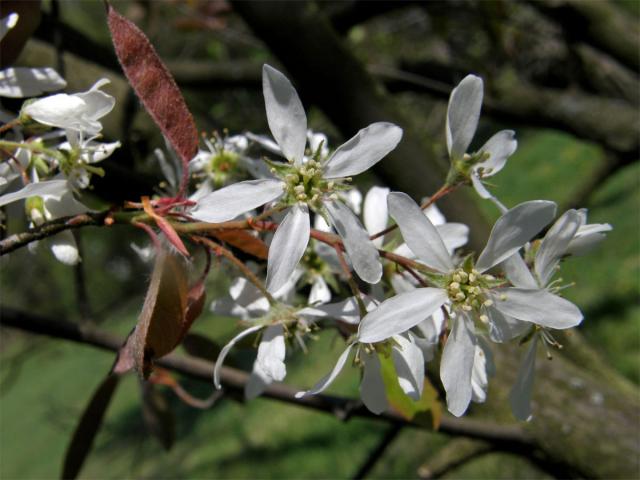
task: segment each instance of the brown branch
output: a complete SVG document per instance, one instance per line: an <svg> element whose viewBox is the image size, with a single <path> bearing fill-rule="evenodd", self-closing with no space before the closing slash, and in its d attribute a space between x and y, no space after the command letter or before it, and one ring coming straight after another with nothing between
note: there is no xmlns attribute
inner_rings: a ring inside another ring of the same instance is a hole
<svg viewBox="0 0 640 480"><path fill-rule="evenodd" d="M117 352L123 343L124 339L107 332L87 326L82 326L65 321L51 319L3 307L0 325L58 339L64 339L110 351ZM409 421L394 413L386 413L378 416L368 411L360 402L345 398L326 395L307 396L299 399L294 396L300 390L284 384L273 384L266 389L264 396L282 402L332 414L342 419L353 417L376 419L384 422L420 428L425 428ZM478 420L442 417L439 432L451 435L458 435L492 442L499 450L512 451L516 448L536 449L536 445L530 436L519 426L500 425ZM211 383L214 363L201 359L171 354L158 360L156 364L194 379ZM226 389L241 393L249 377L248 373L229 367L222 367L221 372L222 383Z"/></svg>

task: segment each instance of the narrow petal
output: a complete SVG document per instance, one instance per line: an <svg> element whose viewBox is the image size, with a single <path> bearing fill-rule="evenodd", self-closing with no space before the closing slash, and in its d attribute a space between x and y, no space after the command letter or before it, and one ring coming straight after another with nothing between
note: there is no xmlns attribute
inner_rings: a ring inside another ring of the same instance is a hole
<svg viewBox="0 0 640 480"><path fill-rule="evenodd" d="M66 86L66 82L53 68L38 68L14 67L0 70L0 97L21 98L36 96L43 93L62 89Z"/></svg>
<svg viewBox="0 0 640 480"><path fill-rule="evenodd" d="M362 358L364 361L364 371L360 386L360 392L361 398L365 406L373 413L378 415L387 410L388 406L386 396L384 383L382 378L380 361L376 352L371 353L373 354L363 353Z"/></svg>
<svg viewBox="0 0 640 480"><path fill-rule="evenodd" d="M246 309L250 316L254 318L266 314L269 309L269 302L262 292L254 285L245 278L239 276L231 285L229 289L229 294L236 304Z"/></svg>
<svg viewBox="0 0 640 480"><path fill-rule="evenodd" d="M331 292L325 280L321 276L317 275L314 278L311 288L308 300L308 303L313 305L318 304L325 304L331 300Z"/></svg>
<svg viewBox="0 0 640 480"><path fill-rule="evenodd" d="M476 340L473 322L466 314L461 314L454 319L453 329L445 345L441 360L440 373L441 379L447 395L447 407L452 414L459 417L465 412L472 398L472 389L471 378L475 356Z"/></svg>
<svg viewBox="0 0 640 480"><path fill-rule="evenodd" d="M546 286L552 277L556 267L565 253L570 243L578 229L581 223L581 218L579 212L572 209L564 213L554 224L549 230L545 236L536 254L534 265L536 274L541 285Z"/></svg>
<svg viewBox="0 0 640 480"><path fill-rule="evenodd" d="M529 349L521 366L515 383L511 390L509 398L513 414L519 420L528 422L531 418L531 400L535 375L535 365L537 346L537 335L531 342Z"/></svg>
<svg viewBox="0 0 640 480"><path fill-rule="evenodd" d="M476 191L479 196L484 199L489 199L494 196L487 190L482 181L474 170L470 175L472 185Z"/></svg>
<svg viewBox="0 0 640 480"><path fill-rule="evenodd" d="M434 288L421 288L397 295L386 300L363 318L359 329L358 340L363 343L376 343L405 332L427 318L443 305L448 298L445 290Z"/></svg>
<svg viewBox="0 0 640 480"><path fill-rule="evenodd" d="M286 367L284 362L286 351L285 347L284 332L283 326L278 324L267 327L263 334L260 344L259 343L256 361L260 365L260 370L266 374L266 376L274 381L282 381L286 375Z"/></svg>
<svg viewBox="0 0 640 480"><path fill-rule="evenodd" d="M505 273L507 278L515 287L527 289L538 289L539 287L538 283L532 274L519 253L516 253L500 263L500 266Z"/></svg>
<svg viewBox="0 0 640 480"><path fill-rule="evenodd" d="M74 94L77 97L81 99L85 102L86 108L84 115L91 120L97 120L109 113L113 108L115 104L115 98L107 93L101 91L100 88L110 82L108 79L104 78L99 80L86 92Z"/></svg>
<svg viewBox="0 0 640 480"><path fill-rule="evenodd" d="M366 193L364 204L363 219L366 230L371 235L383 230L387 225L388 220L387 201L387 196L390 190L387 188L374 186ZM376 248L381 248L385 238L381 237L373 241Z"/></svg>
<svg viewBox="0 0 640 480"><path fill-rule="evenodd" d="M349 354L354 345L355 344L350 344L343 353L342 353L332 371L309 390L296 393L295 398L301 398L308 395L312 395L320 393L330 386L330 385L342 370L347 360Z"/></svg>
<svg viewBox="0 0 640 480"><path fill-rule="evenodd" d="M68 184L66 180L49 180L51 181L46 181L28 184L18 191L10 193L0 196L0 207L6 205L15 201L25 199L32 196L36 196L49 195L53 197L60 198L69 191L68 188Z"/></svg>
<svg viewBox="0 0 640 480"><path fill-rule="evenodd" d="M360 321L360 315L358 303L354 297L350 297L340 302L309 307L304 308L298 312L299 314L316 318L332 318L350 324L358 324ZM376 307L374 303L368 296L363 299L366 309L371 310Z"/></svg>
<svg viewBox="0 0 640 480"><path fill-rule="evenodd" d="M393 192L388 195L389 213L398 225L405 241L411 250L428 266L442 273L451 271L454 267L451 257L437 230L424 214L417 204L405 193Z"/></svg>
<svg viewBox="0 0 640 480"><path fill-rule="evenodd" d="M266 285L269 292L274 293L287 283L297 266L304 253L309 241L310 229L310 220L307 204L296 204L291 209L276 231L269 249Z"/></svg>
<svg viewBox="0 0 640 480"><path fill-rule="evenodd" d="M225 358L232 347L239 341L243 338L256 332L264 328L265 327L261 325L257 325L249 328L241 332L237 335L224 346L217 358L215 364L213 375L213 381L216 388L219 389L221 388L220 377L220 372Z"/></svg>
<svg viewBox="0 0 640 480"><path fill-rule="evenodd" d="M231 220L243 213L258 207L279 197L284 193L282 181L273 179L262 179L260 180L253 180L236 183L211 193L202 197L195 208L189 213L196 219L207 222L216 223Z"/></svg>
<svg viewBox="0 0 640 480"><path fill-rule="evenodd" d="M51 250L57 260L66 265L72 266L77 264L80 260L80 258L76 242L72 233L73 232L67 230L57 234L51 238Z"/></svg>
<svg viewBox="0 0 640 480"><path fill-rule="evenodd" d="M530 330L532 324L514 318L504 314L499 310L492 306L491 307L487 307L486 312L490 320L489 327L489 337L493 342L500 343L506 343Z"/></svg>
<svg viewBox="0 0 640 480"><path fill-rule="evenodd" d="M425 372L424 358L421 349L412 341L399 334L393 337L395 344L392 349L392 355L398 379L399 385L406 395L416 401L421 398L424 384Z"/></svg>
<svg viewBox="0 0 640 480"><path fill-rule="evenodd" d="M480 114L483 95L483 82L481 78L473 75L467 75L452 92L449 101L447 113L446 132L447 147L451 159L461 159L466 152L472 140L476 130Z"/></svg>
<svg viewBox="0 0 640 480"><path fill-rule="evenodd" d="M355 271L361 279L369 283L374 284L380 281L382 274L382 266L379 259L378 251L370 239L366 231L362 226L357 218L350 209L339 201L327 202L325 204L330 215L333 225L342 239L347 253Z"/></svg>
<svg viewBox="0 0 640 480"><path fill-rule="evenodd" d="M451 253L455 250L465 245L468 241L469 231L469 227L461 223L445 223L445 224L435 226L437 231L449 253Z"/></svg>
<svg viewBox="0 0 640 480"><path fill-rule="evenodd" d="M474 364L472 374L472 401L479 403L485 402L487 397L488 385L489 378L495 374L495 365L493 359L493 355L487 342L483 341L482 337L477 337L478 343L475 350Z"/></svg>
<svg viewBox="0 0 640 480"><path fill-rule="evenodd" d="M353 176L363 172L375 164L395 148L402 138L403 132L401 128L393 124L385 122L379 122L370 125L360 131L353 137L338 148L326 163L324 173L325 178L337 178Z"/></svg>
<svg viewBox="0 0 640 480"><path fill-rule="evenodd" d="M63 94L57 94L36 100L24 107L21 111L36 121L44 125L65 128L77 128L84 123L81 119L86 109L86 105L83 100L73 95Z"/></svg>
<svg viewBox="0 0 640 480"><path fill-rule="evenodd" d="M544 290L530 290L514 288L498 290L494 300L495 308L502 313L520 320L537 324L546 327L558 329L565 329L573 327L581 323L583 316L580 310L570 301Z"/></svg>
<svg viewBox="0 0 640 480"><path fill-rule="evenodd" d="M306 143L307 121L304 109L296 91L291 83L282 73L270 66L265 64L263 68L263 91L267 116L269 127L276 141L281 148L284 155L289 161L300 163L303 157Z"/></svg>
<svg viewBox="0 0 640 480"><path fill-rule="evenodd" d="M515 132L511 130L502 130L494 135L480 148L479 152L487 153L491 154L488 159L474 166L474 170L479 173L482 171L482 177L491 176L499 172L504 166L509 156L513 154L517 148L517 142L515 138Z"/></svg>
<svg viewBox="0 0 640 480"><path fill-rule="evenodd" d="M252 372L245 384L244 391L245 399L250 400L255 398L262 394L272 382L272 379L269 377L261 370L257 360L254 364Z"/></svg>
<svg viewBox="0 0 640 480"><path fill-rule="evenodd" d="M553 219L556 209L556 203L548 201L537 200L522 203L511 209L501 216L495 223L486 246L477 260L476 267L478 271L483 272L512 255L534 236L538 233Z"/></svg>
<svg viewBox="0 0 640 480"><path fill-rule="evenodd" d="M17 23L19 19L19 15L16 13L11 13L6 16L0 19L0 40L2 40L5 35L13 28L14 28Z"/></svg>

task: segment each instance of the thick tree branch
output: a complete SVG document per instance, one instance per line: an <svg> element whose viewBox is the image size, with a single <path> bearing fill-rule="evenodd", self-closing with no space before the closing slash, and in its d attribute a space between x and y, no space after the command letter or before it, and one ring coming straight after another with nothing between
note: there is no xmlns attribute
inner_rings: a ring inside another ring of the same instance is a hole
<svg viewBox="0 0 640 480"><path fill-rule="evenodd" d="M70 322L51 319L3 307L1 312L0 325L54 338L67 340L115 352L122 346L124 339L89 326L81 326ZM310 396L299 399L294 396L300 390L284 384L273 384L265 391L264 396L275 400L332 414L345 420L351 417L369 418L400 425L425 428L406 420L395 413L387 413L377 416L368 411L359 401L327 395ZM442 417L439 432L451 435L458 435L488 441L495 445L497 449L509 451L519 448L535 449L535 444L531 437L519 426L500 425L476 420ZM194 379L211 382L214 363L201 359L171 354L158 360L157 364ZM222 367L221 378L224 388L242 393L249 376L247 373L230 367Z"/></svg>

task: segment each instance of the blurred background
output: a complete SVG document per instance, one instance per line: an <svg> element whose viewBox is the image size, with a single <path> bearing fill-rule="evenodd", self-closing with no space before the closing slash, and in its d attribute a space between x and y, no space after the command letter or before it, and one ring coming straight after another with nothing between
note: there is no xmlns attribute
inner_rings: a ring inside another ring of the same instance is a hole
<svg viewBox="0 0 640 480"><path fill-rule="evenodd" d="M261 66L266 62L287 73L307 109L310 127L328 134L330 147L339 145L371 121L390 120L406 129L402 146L360 182L363 189L381 183L420 198L436 191L446 173L445 114L449 92L468 72L483 76L486 96L473 150L501 128L515 129L520 146L503 171L491 178L492 190L508 207L532 198L557 201L559 208L587 207L590 223L611 223L614 229L594 253L564 262L561 278L576 285L563 292L583 310L586 319L577 331L563 335L564 351L548 363L540 352L533 421L524 428L539 442L537 450L514 452L506 446L357 418L346 420L261 398L246 404L226 396L204 412L188 407L166 389L143 390L133 374L119 385L80 477L85 478L537 478L630 478L639 473L640 290L639 87L640 4L636 1L576 1L572 0L407 2L403 1L247 2L177 1L113 1L113 5L145 32L174 75L201 131L268 133L261 88ZM113 363L112 353L2 327L0 349L0 478L19 479L58 478L67 445L83 409ZM101 1L0 2L3 11L21 4L33 34L14 65L55 67L68 80L68 92L86 91L100 76L112 80L106 90L117 98L116 109L104 119L106 139L120 140L124 146L102 165L108 174L96 183L90 199L95 208L154 193L162 178L152 149L165 146L160 134L128 86L115 59ZM151 269L130 249L130 243L145 244L145 234L124 227L76 231L84 262L73 268L56 263L44 245L33 253L24 248L0 259L1 305L51 318L91 325L124 336L137 321ZM498 374L490 385L488 403L471 407L469 416L514 425L506 398L524 351L516 346L497 354ZM309 356L297 351L288 358L288 384L305 387L326 373L344 347L332 331L313 342ZM482 245L498 210L464 190L440 205L450 221L463 221L474 228L473 246ZM192 330L222 345L237 331L234 319L217 317L206 310ZM232 272L214 268L207 290L208 301L225 294ZM342 374L331 393L355 397L359 380L355 369ZM211 393L212 385L181 378L184 388L203 398ZM255 353L240 348L230 363L249 370ZM21 220L9 224L10 234L27 228Z"/></svg>

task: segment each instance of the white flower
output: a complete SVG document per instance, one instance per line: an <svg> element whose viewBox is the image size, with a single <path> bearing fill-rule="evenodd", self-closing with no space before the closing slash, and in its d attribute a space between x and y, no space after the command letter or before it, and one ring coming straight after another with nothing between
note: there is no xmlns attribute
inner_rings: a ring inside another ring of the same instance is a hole
<svg viewBox="0 0 640 480"><path fill-rule="evenodd" d="M470 172L470 178L475 189L482 198L492 200L504 213L507 209L483 186L482 179L494 175L504 167L508 158L515 152L517 145L514 132L510 130L504 130L497 133L486 142L473 156L466 153L476 132L483 98L483 80L475 75L467 75L451 93L447 111L446 134L448 151L452 163L474 160L473 166Z"/></svg>
<svg viewBox="0 0 640 480"><path fill-rule="evenodd" d="M494 226L486 246L479 256L474 266L465 261L461 267L457 267L434 226L424 215L418 206L405 194L395 192L388 195L389 213L397 223L408 246L422 262L440 274L444 289L420 288L414 291L418 296L423 290L425 297L438 299L437 309L447 302L452 315L451 333L443 351L440 373L447 395L448 408L456 417L464 413L472 397L472 385L471 378L477 341L475 331L475 316L487 324L505 315L529 322L564 328L578 324L582 319L582 315L572 303L543 290L526 290L515 288L496 289L496 280L485 272L514 254L553 218L555 211L554 202L538 201L526 202L515 207L501 216ZM421 322L427 315L420 317L420 311L411 321L404 315L409 328ZM433 297L432 289L441 292L440 296Z"/></svg>
<svg viewBox="0 0 640 480"><path fill-rule="evenodd" d="M586 210L572 210L564 213L549 230L543 239L535 255L532 274L518 252L503 263L503 268L510 281L523 292L545 291L548 295L552 295L563 287L554 286L557 282L551 280L562 258L571 252L572 246L577 252L589 249L605 237L603 232L611 230L611 225L586 225ZM548 311L543 313L550 318L540 318L535 323L543 327L535 331L530 347L521 366L516 383L511 391L510 400L514 416L520 420L529 420L531 416L530 400L533 387L536 349L539 338L544 343L554 346L558 345L546 328L562 329L571 326L556 322L555 318L560 312ZM528 328L523 321L519 324L511 318L505 325L498 324L498 337L509 339L513 334L518 335ZM513 310L510 316L522 320L527 320Z"/></svg>
<svg viewBox="0 0 640 480"><path fill-rule="evenodd" d="M335 197L351 175L361 173L379 161L397 145L403 135L400 127L387 123L375 123L364 129L336 150L326 162L311 160L303 163L307 134L306 115L295 89L283 74L266 64L263 69L263 90L269 127L284 156L290 161L286 164L273 164L274 173L279 178L246 181L229 186L202 197L191 214L196 219L209 222L222 222L230 220L247 211L279 199L290 208L277 230L269 249L267 287L270 292L278 290L287 280L296 267L309 242L310 228L309 209L326 213L342 239L347 253L357 274L368 283L378 283L382 273L377 251L352 211Z"/></svg>
<svg viewBox="0 0 640 480"><path fill-rule="evenodd" d="M115 98L101 91L100 88L111 82L104 78L95 83L88 91L74 94L58 94L33 101L23 107L21 115L25 114L39 123L49 126L82 132L88 136L97 135L102 129L102 124L98 121L113 109L115 102Z"/></svg>

